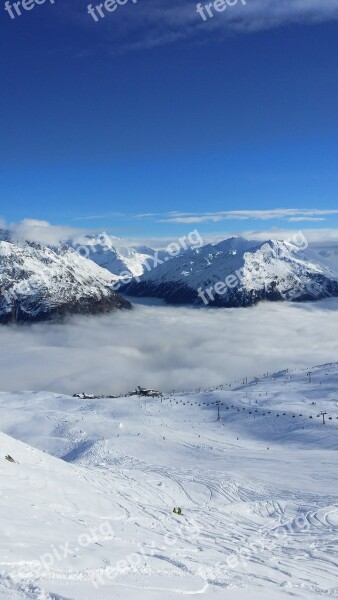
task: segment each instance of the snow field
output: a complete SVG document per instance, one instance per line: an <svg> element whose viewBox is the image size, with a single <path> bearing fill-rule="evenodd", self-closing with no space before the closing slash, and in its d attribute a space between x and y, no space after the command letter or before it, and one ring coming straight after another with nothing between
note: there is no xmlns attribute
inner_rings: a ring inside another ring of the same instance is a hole
<svg viewBox="0 0 338 600"><path fill-rule="evenodd" d="M134 597L170 600L186 595L200 595L206 598L272 600L292 597L307 600L338 597L337 567L338 493L336 466L338 438L338 368L336 363L302 371L289 371L263 377L251 382L236 382L222 389L164 396L163 400L128 397L113 399L83 400L46 392L0 393L1 418L0 457L0 599L103 600ZM183 517L172 514L174 506L182 507ZM3 458L9 454L18 462L12 464ZM322 424L321 412L327 412L326 425ZM220 405L221 421L217 421L217 401Z"/></svg>

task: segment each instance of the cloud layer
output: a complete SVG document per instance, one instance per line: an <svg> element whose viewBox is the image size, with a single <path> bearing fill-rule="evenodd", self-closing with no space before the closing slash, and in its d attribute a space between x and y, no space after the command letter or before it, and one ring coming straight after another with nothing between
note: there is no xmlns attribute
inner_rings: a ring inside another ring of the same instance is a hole
<svg viewBox="0 0 338 600"><path fill-rule="evenodd" d="M128 215L129 220L135 219L141 225L143 219L154 221L168 219L168 225L172 222L181 224L183 228L181 236L188 236L191 231L211 222L230 222L236 219L243 222L252 219L265 224L270 219L279 220L283 223L296 222L302 228L302 222L323 219L319 215L329 215L338 214L336 210L314 209L309 210L297 209L278 209L265 211L254 210L232 211L224 211L220 213L181 213L177 212L158 214ZM81 245L86 243L84 235L88 234L95 235L106 234L102 229L94 228L78 228L67 225L53 225L48 222L34 219L25 219L17 223L9 224L0 219L0 227L10 232L13 241L27 240L55 246L70 239ZM211 243L217 243L234 235L239 235L245 239L264 241L270 239L290 240L294 235L296 230L285 227L263 228L252 230L225 229L214 232L205 231L205 227L199 232L204 244ZM118 238L114 234L114 228L109 227L106 235L111 235L115 247L145 246L164 251L171 244L178 241L180 236L175 235L157 236L138 236ZM322 244L332 243L335 248L338 241L338 229L326 227L314 229L303 228L304 235L310 244ZM213 215L220 217L213 219Z"/></svg>
<svg viewBox="0 0 338 600"><path fill-rule="evenodd" d="M27 327L0 327L1 344L0 363L0 388L5 391L22 390L47 390L72 394L76 392L114 393L130 391L137 385L155 386L163 390L195 389L200 386L216 385L242 377L259 375L265 372L290 367L308 367L337 359L338 320L334 318L338 309L338 299L312 304L297 305L281 304L262 304L253 308L216 310L137 305L132 312L89 318L74 318L66 324L38 324Z"/></svg>

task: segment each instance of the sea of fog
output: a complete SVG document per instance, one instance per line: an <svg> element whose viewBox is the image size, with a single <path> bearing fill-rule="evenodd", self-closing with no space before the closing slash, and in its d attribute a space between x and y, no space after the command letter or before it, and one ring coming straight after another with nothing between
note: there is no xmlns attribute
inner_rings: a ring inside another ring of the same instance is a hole
<svg viewBox="0 0 338 600"><path fill-rule="evenodd" d="M93 317L74 317L62 324L48 323L25 326L0 326L0 391L28 390L45 390L71 394L79 392L110 394L127 392L138 385L155 387L163 391L196 389L197 387L217 385L247 376L253 376L286 368L308 367L338 360L338 299L333 299L317 303L299 304L277 303L262 303L256 307L239 309L196 309L185 307L170 307L163 305L136 304L134 310Z"/></svg>

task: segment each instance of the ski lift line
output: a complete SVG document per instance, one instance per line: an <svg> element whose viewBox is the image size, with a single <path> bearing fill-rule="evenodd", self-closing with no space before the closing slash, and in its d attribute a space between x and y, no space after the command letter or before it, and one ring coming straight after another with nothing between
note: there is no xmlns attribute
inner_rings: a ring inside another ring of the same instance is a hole
<svg viewBox="0 0 338 600"><path fill-rule="evenodd" d="M184 390L173 390L169 392L164 392L160 393L161 398L161 402L168 399L164 394L169 394L169 397L175 394L178 396L183 395L184 397L188 395L206 393L212 393L219 390L223 391L227 388L234 390L240 389L244 387L250 388L254 384L258 385L258 383L263 384L263 380L269 377L271 384L279 378L279 383L282 377L288 375L288 378L283 380L285 384L289 383L291 379L290 373L304 373L305 378L308 377L310 378L317 374L316 371L316 367L312 367L312 372L305 368L297 369L292 369L288 368L284 370L273 373L266 373L249 381L247 377L230 382L206 388L202 391L201 386L194 391L185 392ZM123 397L130 394L125 394L107 395L103 394L99 395L83 394L74 394L74 397L81 397L81 399L87 399L91 400L98 399L111 398L111 399ZM331 373L335 372L338 366L338 363L328 363L326 371L324 375L327 376ZM251 397L255 394L261 395L264 391L252 390L246 394ZM328 420L338 419L338 415L336 417L329 415ZM235 384L239 384L239 388L233 388ZM267 395L266 386L264 386L265 395ZM312 419L312 414L307 417ZM319 375L323 375L322 371Z"/></svg>
<svg viewBox="0 0 338 600"><path fill-rule="evenodd" d="M217 405L217 407L223 406L226 410L230 410L232 408L238 412L240 412L240 408L236 408L234 405L228 406L224 406L223 402L219 401L211 402L208 403L204 402L201 404L197 402L191 403L180 400L183 406L197 406L201 407L203 405L210 406ZM305 418L314 419L313 415L303 415L303 413L296 414L280 413L277 412L276 417L278 418L282 416L291 416L291 418ZM272 411L265 410L265 412L260 411L256 408L254 412L255 412L257 416L266 416L273 415ZM338 416L331 416L331 414L327 417L329 421L333 421L335 417L338 421ZM247 407L242 407L242 410L246 410L250 406L245 406ZM322 413L315 416L318 418L324 414ZM248 414L252 415L253 413L252 411L248 411L247 415ZM175 403L177 405L180 403L176 400ZM325 416L330 413L325 412ZM170 399L169 402L173 402ZM218 417L217 420L221 420Z"/></svg>

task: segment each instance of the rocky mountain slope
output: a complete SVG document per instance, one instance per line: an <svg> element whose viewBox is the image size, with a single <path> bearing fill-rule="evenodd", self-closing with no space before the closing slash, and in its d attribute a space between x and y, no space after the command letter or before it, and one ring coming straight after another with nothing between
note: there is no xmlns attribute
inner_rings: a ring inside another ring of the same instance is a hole
<svg viewBox="0 0 338 600"><path fill-rule="evenodd" d="M0 241L0 323L17 322L30 322L59 317L68 314L94 314L122 308L130 308L130 303L115 292L112 285L115 279L109 272L82 257L74 250L67 247L61 248L57 251L35 243L26 243L20 244L9 241ZM6 236L2 234L1 239L5 240Z"/></svg>
<svg viewBox="0 0 338 600"><path fill-rule="evenodd" d="M300 248L291 243L271 240L265 242L251 241L238 238L231 238L214 245L207 245L198 249L192 249L146 273L138 280L134 280L120 289L125 293L136 296L147 296L163 298L170 304L201 304L226 307L249 306L262 300L277 301L284 300L298 302L322 299L327 297L338 296L338 276L326 266L309 260Z"/></svg>

